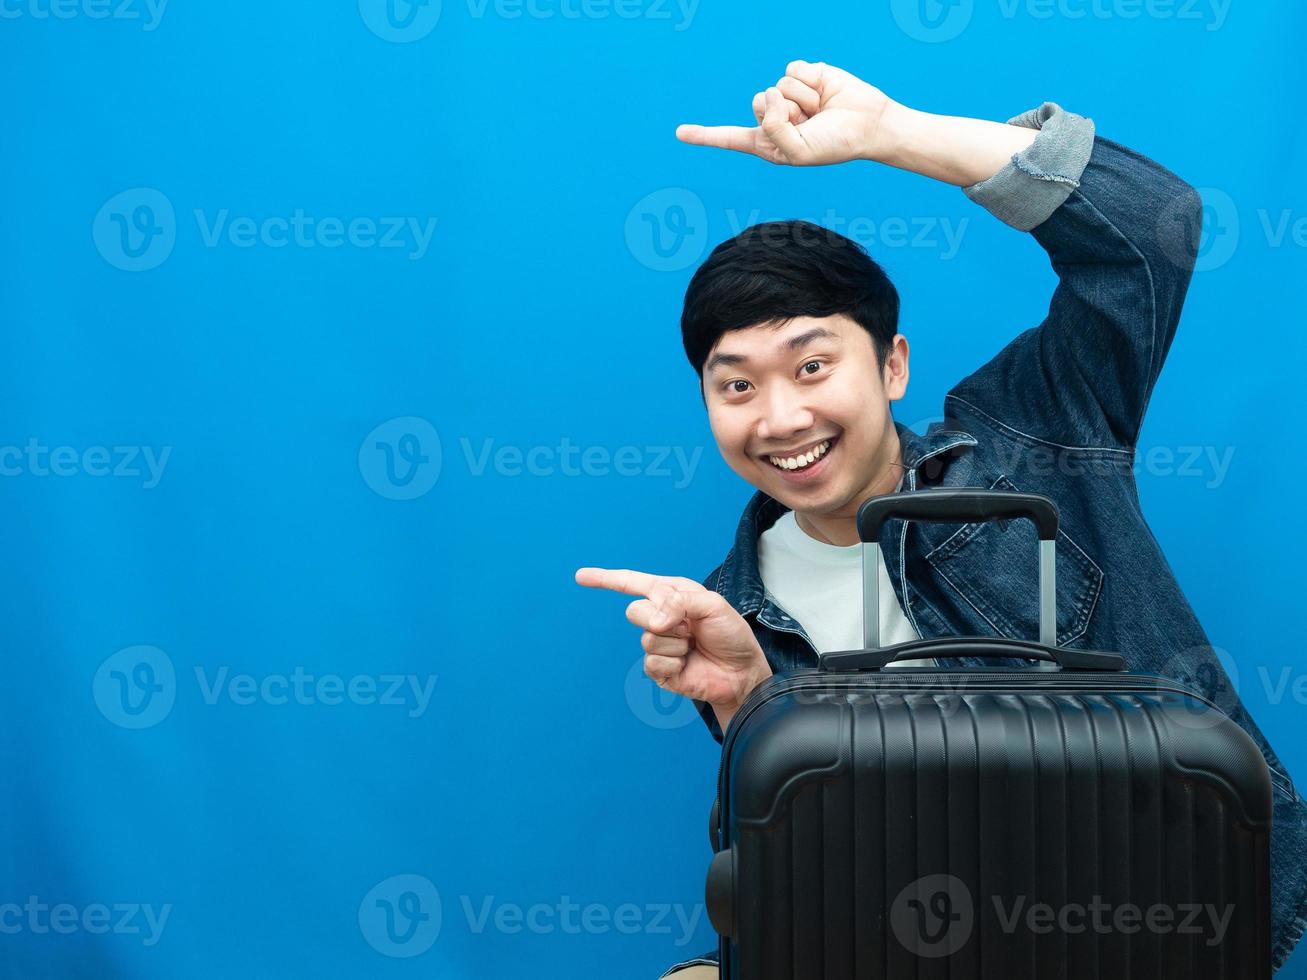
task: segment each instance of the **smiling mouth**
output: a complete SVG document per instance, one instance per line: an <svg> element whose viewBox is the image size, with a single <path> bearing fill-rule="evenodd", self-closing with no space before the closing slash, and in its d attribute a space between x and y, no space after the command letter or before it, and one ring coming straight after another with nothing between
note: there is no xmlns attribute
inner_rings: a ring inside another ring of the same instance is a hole
<svg viewBox="0 0 1307 980"><path fill-rule="evenodd" d="M787 472L800 472L813 466L827 455L838 441L838 436L815 444L803 453L785 456L773 455L766 455L762 456L775 468Z"/></svg>

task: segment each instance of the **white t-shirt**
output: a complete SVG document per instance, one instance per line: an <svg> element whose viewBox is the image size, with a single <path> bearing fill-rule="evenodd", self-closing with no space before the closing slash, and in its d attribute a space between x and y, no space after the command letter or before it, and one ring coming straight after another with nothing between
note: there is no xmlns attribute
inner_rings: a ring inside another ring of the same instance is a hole
<svg viewBox="0 0 1307 980"><path fill-rule="evenodd" d="M793 620L800 624L821 653L863 649L863 599L862 544L837 546L810 537L798 524L791 509L760 535L758 548L759 572L767 591ZM920 638L905 615L893 587L883 555L880 565L880 643L884 647ZM935 659L913 659L896 662L894 666L937 666Z"/></svg>

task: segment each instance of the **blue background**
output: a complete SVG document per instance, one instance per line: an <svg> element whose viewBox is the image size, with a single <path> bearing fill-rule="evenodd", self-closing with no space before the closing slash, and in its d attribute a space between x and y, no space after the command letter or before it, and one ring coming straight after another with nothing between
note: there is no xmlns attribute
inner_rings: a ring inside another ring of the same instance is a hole
<svg viewBox="0 0 1307 980"><path fill-rule="evenodd" d="M0 24L0 331L3 542L0 582L4 645L0 902L172 906L162 934L22 931L0 937L0 971L11 977L646 976L715 944L700 904L717 748L692 711L645 680L625 598L577 588L572 570L588 563L702 577L724 558L749 488L718 457L677 328L683 287L705 250L751 221L799 216L857 229L900 288L914 377L896 418L924 430L949 386L1042 316L1055 281L1036 242L992 219L954 188L869 163L801 172L675 142L677 122L751 122L750 98L799 57L842 65L918 109L1002 120L1051 98L1201 187L1209 204L1203 259L1140 442L1177 455L1139 474L1145 513L1210 636L1238 664L1242 695L1295 777L1307 778L1302 702L1269 696L1258 672L1303 671L1291 610L1300 606L1301 520L1279 509L1306 474L1296 443L1303 357L1304 196L1302 4L1141 6L982 0L946 8L934 34L907 3L731 3L602 5L539 1L531 8L455 0L419 9L408 31L391 29L379 2L170 3L152 30L143 4L100 20L95 0L73 0L72 17L45 17L49 0L8 0ZM371 245L365 227L339 247L205 234L220 220L288 218L437 220L428 248ZM435 684L426 709L318 693L299 702L211 686L217 676L273 680L298 672L343 680L408 674ZM567 901L592 908L588 925L536 911L533 928L512 912ZM1189 445L1234 452L1223 475L1209 462L1178 472ZM422 902L412 940L378 917ZM170 454L156 482L143 465L143 448ZM155 237L119 237L138 216ZM950 254L940 222L963 233ZM1281 975L1307 976L1303 953Z"/></svg>

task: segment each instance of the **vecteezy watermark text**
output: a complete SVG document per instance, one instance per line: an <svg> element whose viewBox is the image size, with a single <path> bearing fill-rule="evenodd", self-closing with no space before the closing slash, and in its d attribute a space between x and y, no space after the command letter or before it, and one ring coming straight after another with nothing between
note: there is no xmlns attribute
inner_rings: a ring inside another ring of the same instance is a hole
<svg viewBox="0 0 1307 980"><path fill-rule="evenodd" d="M1210 903L1155 903L1145 906L1132 903L1112 903L1095 894L1086 902L1032 902L1027 895L1006 896L995 894L990 896L1001 932L1012 936L1023 929L1038 936L1055 932L1072 935L1090 932L1105 935L1130 935L1138 933L1203 936L1207 947L1219 946L1226 936L1234 911L1234 905L1217 906ZM906 950L926 959L953 955L971 940L975 932L975 896L966 882L954 875L938 873L915 879L899 891L889 910L890 931Z"/></svg>
<svg viewBox="0 0 1307 980"><path fill-rule="evenodd" d="M1225 24L1233 0L890 0L890 11L895 22L904 33L915 40L930 43L943 43L957 38L970 26L977 9L996 11L1001 18L1012 21L1022 16L1037 21L1060 20L1079 22L1087 20L1108 21L1132 21L1142 19L1198 24L1207 32L1218 30Z"/></svg>
<svg viewBox="0 0 1307 980"><path fill-rule="evenodd" d="M606 476L672 478L674 489L684 489L692 479L703 452L703 446L696 446L687 454L686 447L665 445L649 446L622 446L613 451L604 446L579 446L563 436L556 445L537 445L524 448L516 445L498 445L494 438L484 438L477 444L464 437L459 441L470 473L474 476L484 476L488 471L500 476L511 477L526 475L544 477L559 475L571 478L587 476L602 477Z"/></svg>
<svg viewBox="0 0 1307 980"><path fill-rule="evenodd" d="M133 479L145 477L141 488L148 490L157 487L174 447L164 446L159 449L149 446L93 446L82 448L65 445L51 447L44 445L37 437L30 437L23 446L0 444L0 477L49 477L67 478L79 475Z"/></svg>
<svg viewBox="0 0 1307 980"><path fill-rule="evenodd" d="M1213 490L1222 486L1229 473L1236 450L1235 446L1189 445L1137 447L1133 452L1115 449L1069 449L1042 445L1031 446L1012 442L1007 450L999 446L999 460L1006 473L1018 468L1033 477L1063 476L1068 478L1109 477L1127 470L1136 476L1201 480L1205 489Z"/></svg>
<svg viewBox="0 0 1307 980"><path fill-rule="evenodd" d="M471 477L524 478L640 477L671 480L674 489L684 489L692 481L703 454L703 446L657 445L627 445L615 447L576 444L567 435L550 444L521 445L501 442L493 437L471 438L463 435L458 441L465 470ZM401 416L382 423L367 434L359 448L357 462L364 481L377 494L391 500L411 500L430 492L446 467L441 438L432 423L418 416Z"/></svg>
<svg viewBox="0 0 1307 980"><path fill-rule="evenodd" d="M212 670L204 665L195 665L192 671L202 704L212 707L224 701L238 707L299 705L333 707L345 704L364 707L402 708L410 719L423 717L431 703L437 675L406 673L317 674L298 664L288 672L249 673L235 672L226 664ZM135 729L152 728L171 713L178 697L177 673L170 657L156 646L136 645L117 651L99 665L92 682L92 696L103 717L122 728Z"/></svg>
<svg viewBox="0 0 1307 980"><path fill-rule="evenodd" d="M691 26L701 0L465 0L466 12L473 21L492 17L502 20L564 21L635 20L672 23L674 32L683 32ZM358 0L360 14L368 29L382 40L398 44L413 43L427 37L436 27L441 17L443 6L442 0Z"/></svg>
<svg viewBox="0 0 1307 980"><path fill-rule="evenodd" d="M232 673L227 665L222 666L211 676L202 664L193 669L204 704L213 705L224 699L237 706L261 704L276 706L288 704L333 706L345 703L363 706L375 705L405 707L410 718L422 717L429 706L437 677L433 674L356 674L347 678L333 673L314 675L298 665L289 674L273 673L257 676L246 673Z"/></svg>
<svg viewBox="0 0 1307 980"><path fill-rule="evenodd" d="M993 896L993 902L1002 930L1011 935L1023 927L1033 934L1065 933L1132 934L1143 931L1158 935L1174 932L1180 935L1204 935L1207 947L1219 945L1226 934L1234 908L1231 904L1219 909L1214 904L1184 903L1173 905L1158 903L1146 906L1129 903L1109 904L1097 895L1088 903L1067 903L1056 906L1045 902L1029 903L1025 896L1017 896L1006 909L1001 896Z"/></svg>
<svg viewBox="0 0 1307 980"><path fill-rule="evenodd" d="M457 898L468 934L478 936L493 932L503 935L602 935L614 932L623 935L677 935L673 943L680 948L692 942L706 911L702 904L689 907L673 903L642 903L626 902L615 905L599 902L580 904L567 895L527 904L502 900L494 895L462 895ZM363 939L383 956L408 959L426 952L436 941L445 926L444 904L436 886L422 874L395 874L371 887L359 905L358 920Z"/></svg>
<svg viewBox="0 0 1307 980"><path fill-rule="evenodd" d="M200 246L210 249L225 247L247 250L258 248L277 250L288 248L336 250L341 248L398 251L411 261L421 261L429 251L438 222L438 218L400 215L356 216L313 215L298 207L288 213L259 216L237 214L225 207L214 210L192 209ZM107 263L125 272L145 272L159 267L171 256L178 239L179 223L171 200L156 188L138 187L116 194L103 204L92 222L93 244Z"/></svg>
<svg viewBox="0 0 1307 980"><path fill-rule="evenodd" d="M674 21L673 31L682 32L691 26L701 0L466 0L468 12L475 19L482 19L491 14L500 19L514 20L524 18L538 20L606 20L610 19L660 21Z"/></svg>
<svg viewBox="0 0 1307 980"><path fill-rule="evenodd" d="M946 215L846 215L829 208L811 227L799 225L764 225L755 231L765 242L770 234L783 238L789 244L816 246L840 236L854 240L866 248L923 249L949 261L958 254L971 218L954 219ZM653 192L640 199L628 212L624 227L627 249L639 263L656 272L674 272L684 270L699 260L707 249L710 219L701 196L683 187L668 187ZM730 207L721 215L731 237L760 224L761 209L753 209L744 214Z"/></svg>
<svg viewBox="0 0 1307 980"><path fill-rule="evenodd" d="M172 903L165 903L157 908L147 903L117 903L109 904L94 902L80 907L70 903L46 903L33 894L22 905L15 902L0 903L0 935L14 935L22 933L68 935L81 932L93 935L141 935L143 946L152 947L159 942L172 910Z"/></svg>
<svg viewBox="0 0 1307 980"><path fill-rule="evenodd" d="M169 0L0 0L0 19L12 20L27 19L39 21L50 20L72 20L78 17L93 20L140 21L144 32L153 32L160 24Z"/></svg>
<svg viewBox="0 0 1307 980"><path fill-rule="evenodd" d="M223 208L210 215L197 208L194 215L204 247L215 248L224 241L236 248L249 249L261 246L276 249L288 247L333 249L345 246L360 249L408 249L406 257L413 261L421 260L428 251L438 220L433 217L422 219L410 216L356 217L346 220L336 217L314 217L297 208L288 216L275 216L258 219L247 216L231 217L229 209Z"/></svg>
<svg viewBox="0 0 1307 980"><path fill-rule="evenodd" d="M498 901L494 895L482 896L475 907L471 896L463 895L460 900L470 931L476 935L490 931L511 935L527 932L538 935L561 933L571 935L599 935L615 932L624 935L670 935L674 925L680 929L675 945L681 948L692 941L705 910L703 904L688 908L678 903L622 903L616 906L593 902L582 905L563 894L556 902L536 902L526 906L517 903Z"/></svg>

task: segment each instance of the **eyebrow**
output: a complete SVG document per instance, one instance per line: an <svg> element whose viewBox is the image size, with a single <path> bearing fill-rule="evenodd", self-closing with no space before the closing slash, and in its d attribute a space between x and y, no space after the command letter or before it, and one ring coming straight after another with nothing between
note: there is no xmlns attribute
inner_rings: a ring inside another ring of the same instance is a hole
<svg viewBox="0 0 1307 980"><path fill-rule="evenodd" d="M823 327L816 327L789 338L782 347L792 350L797 350L818 339L827 339L840 340L839 335ZM705 367L705 373L712 373L714 369L720 366L746 365L750 359L745 355L722 352L714 355L710 358Z"/></svg>

